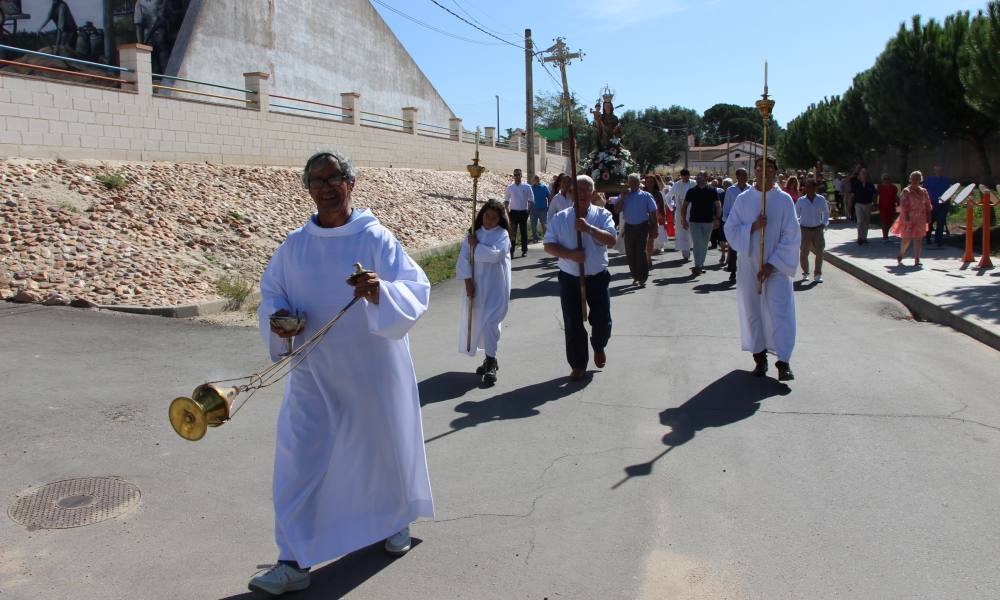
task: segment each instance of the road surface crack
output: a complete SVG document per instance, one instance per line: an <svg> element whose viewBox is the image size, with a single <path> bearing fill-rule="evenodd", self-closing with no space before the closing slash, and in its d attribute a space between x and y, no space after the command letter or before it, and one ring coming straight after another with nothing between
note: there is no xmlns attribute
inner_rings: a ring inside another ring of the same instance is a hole
<svg viewBox="0 0 1000 600"><path fill-rule="evenodd" d="M947 420L960 422L972 425L976 425L996 431L1000 431L1000 426L993 425L976 420L953 416L954 415L961 412L967 408L967 406L946 415L907 414L869 413L853 413L795 411L783 411L761 410L757 412L769 414L781 414L803 416L829 416L875 418L907 419Z"/></svg>

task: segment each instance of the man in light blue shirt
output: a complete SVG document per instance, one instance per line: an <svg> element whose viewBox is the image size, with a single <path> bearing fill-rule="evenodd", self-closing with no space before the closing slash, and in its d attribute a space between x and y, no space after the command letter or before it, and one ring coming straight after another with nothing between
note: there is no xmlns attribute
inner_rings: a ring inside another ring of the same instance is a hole
<svg viewBox="0 0 1000 600"><path fill-rule="evenodd" d="M616 209L619 213L619 220L623 222L624 244L633 284L644 287L649 273L649 257L646 251L647 241L650 232L656 233L656 206L654 198L650 193L640 189L640 177L638 173L630 173L627 179L628 191L621 196L616 204Z"/></svg>
<svg viewBox="0 0 1000 600"><path fill-rule="evenodd" d="M549 189L541 180L539 176L535 175L532 179L533 204L529 220L532 239L532 242L538 242L537 223L541 222L543 237L546 229L548 206Z"/></svg>
<svg viewBox="0 0 1000 600"><path fill-rule="evenodd" d="M829 221L829 209L827 201L824 196L816 194L817 184L814 179L808 179L805 184L806 194L797 200L795 207L801 230L800 263L803 272L802 281L809 281L809 254L811 250L815 255L814 282L819 283L823 282L822 274L823 254L825 246L825 231Z"/></svg>
<svg viewBox="0 0 1000 600"><path fill-rule="evenodd" d="M558 258L560 295L563 318L567 360L571 367L570 381L578 381L584 377L589 359L586 330L583 321L583 294L589 309L588 320L591 327L590 342L593 348L595 365L602 369L606 363L605 348L610 338L611 326L608 262L607 249L615 244L618 237L611 214L606 209L590 204L594 194L594 182L589 176L581 175L576 179L580 198L577 206L587 207L586 217L578 217L576 205L555 214L550 221L544 237L544 248L547 253ZM581 268L584 276L584 293L582 294L580 282Z"/></svg>

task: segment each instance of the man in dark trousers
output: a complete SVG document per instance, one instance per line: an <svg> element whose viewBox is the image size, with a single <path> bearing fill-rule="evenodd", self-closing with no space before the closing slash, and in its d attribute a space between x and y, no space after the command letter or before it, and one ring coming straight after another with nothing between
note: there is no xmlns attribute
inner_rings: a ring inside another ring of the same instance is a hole
<svg viewBox="0 0 1000 600"><path fill-rule="evenodd" d="M534 202L534 194L531 186L523 182L521 168L513 171L514 182L507 187L505 194L505 204L510 216L510 226L511 258L514 259L517 235L520 231L521 241L522 257L526 256L528 245L528 218Z"/></svg>
<svg viewBox="0 0 1000 600"><path fill-rule="evenodd" d="M547 253L558 258L560 297L563 318L567 359L571 367L570 381L579 381L585 375L588 362L587 334L583 321L580 276L582 271L585 281L584 294L588 309L588 321L591 327L590 343L594 351L594 363L599 369L606 365L605 348L610 338L611 325L608 261L608 248L615 245L617 236L611 213L605 209L591 204L594 194L594 182L589 176L581 175L577 179L579 197L574 208L564 210L554 215L548 226L544 239L544 248ZM579 231L581 243L579 248L576 240Z"/></svg>
<svg viewBox="0 0 1000 600"><path fill-rule="evenodd" d="M628 191L621 196L615 206L619 216L619 221L624 220L624 238L626 254L634 285L645 287L649 272L649 264L646 252L647 240L651 231L656 234L656 204L652 195L648 192L640 189L640 175L632 172L627 179Z"/></svg>

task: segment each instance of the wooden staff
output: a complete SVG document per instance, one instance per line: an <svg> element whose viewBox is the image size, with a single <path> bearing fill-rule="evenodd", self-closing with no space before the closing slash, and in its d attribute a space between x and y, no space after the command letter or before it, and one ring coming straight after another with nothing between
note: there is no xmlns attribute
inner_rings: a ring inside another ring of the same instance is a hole
<svg viewBox="0 0 1000 600"><path fill-rule="evenodd" d="M762 171L761 192L762 196L760 216L766 217L766 196L768 189L767 173L768 165L768 153L767 138L769 121L775 102L769 98L767 80L768 67L765 60L764 79L764 92L761 100L756 101L756 107L762 116L763 128L763 142ZM763 270L766 263L765 250L765 227L760 229L760 264L758 273ZM764 281L758 275L757 286L758 295L762 293Z"/></svg>

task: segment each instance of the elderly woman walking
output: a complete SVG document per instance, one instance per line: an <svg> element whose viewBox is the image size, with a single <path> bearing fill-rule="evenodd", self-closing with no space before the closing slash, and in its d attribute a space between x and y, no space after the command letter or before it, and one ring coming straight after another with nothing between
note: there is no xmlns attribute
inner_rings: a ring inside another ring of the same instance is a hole
<svg viewBox="0 0 1000 600"><path fill-rule="evenodd" d="M929 195L926 189L922 187L923 177L921 171L915 171L910 174L909 181L909 186L903 189L899 201L899 216L892 228L892 234L900 236L902 241L900 251L897 257L897 264L901 265L909 245L913 242L915 259L914 266L922 266L920 261L922 241L927 232L932 208Z"/></svg>

